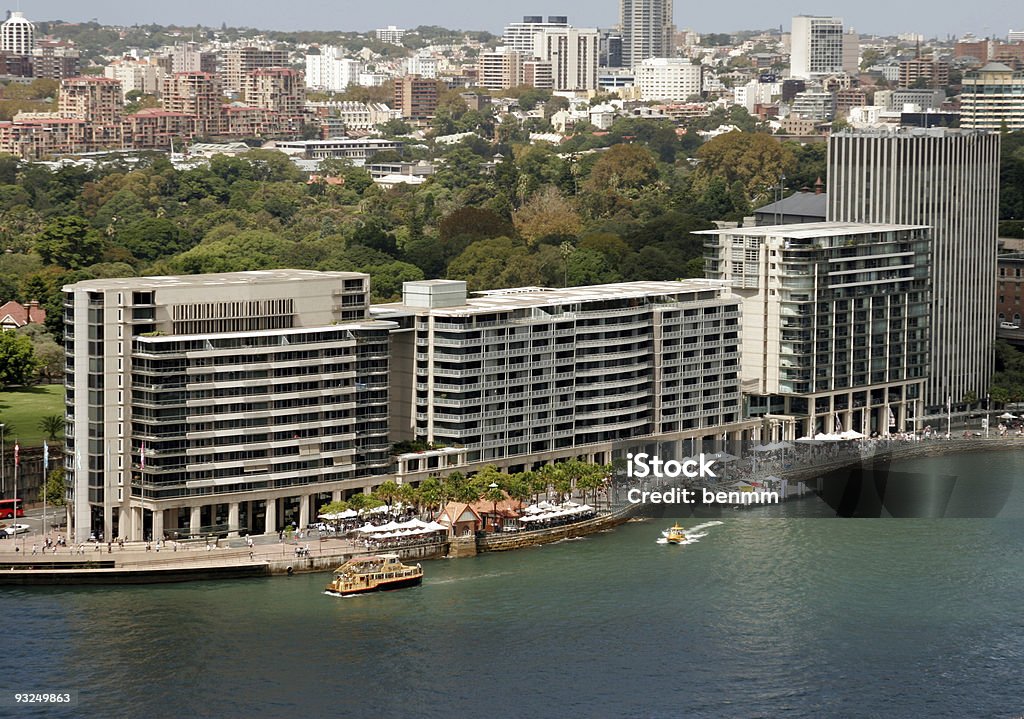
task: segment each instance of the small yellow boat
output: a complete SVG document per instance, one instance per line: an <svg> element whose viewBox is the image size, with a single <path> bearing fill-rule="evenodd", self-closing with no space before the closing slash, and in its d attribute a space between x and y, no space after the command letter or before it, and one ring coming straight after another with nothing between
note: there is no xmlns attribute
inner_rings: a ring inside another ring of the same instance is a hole
<svg viewBox="0 0 1024 719"><path fill-rule="evenodd" d="M667 530L663 533L668 543L675 544L680 544L686 541L687 539L683 528L676 523L675 525Z"/></svg>

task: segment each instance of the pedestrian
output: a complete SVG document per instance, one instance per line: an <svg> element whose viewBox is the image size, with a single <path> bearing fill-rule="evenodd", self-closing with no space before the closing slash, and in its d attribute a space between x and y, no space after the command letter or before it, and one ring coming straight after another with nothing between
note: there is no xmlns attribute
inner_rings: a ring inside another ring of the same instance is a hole
<svg viewBox="0 0 1024 719"><path fill-rule="evenodd" d="M38 545L34 544L32 546L32 553L33 555L37 554L37 546Z"/></svg>

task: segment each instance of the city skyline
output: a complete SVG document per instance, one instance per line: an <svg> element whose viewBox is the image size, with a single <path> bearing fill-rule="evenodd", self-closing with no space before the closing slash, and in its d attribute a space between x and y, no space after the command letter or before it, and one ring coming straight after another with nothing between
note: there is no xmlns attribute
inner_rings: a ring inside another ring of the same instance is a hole
<svg viewBox="0 0 1024 719"><path fill-rule="evenodd" d="M187 0L168 6L137 6L111 0L95 0L87 4L70 0L42 0L38 2L13 3L9 10L19 10L33 21L58 20L81 22L93 20L109 25L158 24L251 27L279 30L328 30L364 32L378 27L432 25L467 30L486 30L498 35L506 24L520 20L522 15L545 14L569 15L569 22L578 27L611 27L618 23L619 2L610 0L597 4L580 0L559 0L553 3L525 4L515 11L456 0L439 0L428 5L408 0L395 0L384 7L357 5L347 7L322 0L294 5L283 15L278 4L262 0L247 2L228 0L215 5ZM894 35L901 33L918 33L942 39L949 35L1005 36L1008 30L1024 28L1024 13L1003 0L986 8L959 5L933 6L925 17L913 6L894 6L871 0L855 7L839 2L818 2L813 8L796 1L773 6L740 7L676 5L674 16L676 28L691 28L699 32L730 32L781 27L788 32L791 18L801 14L842 16L845 25L863 34Z"/></svg>

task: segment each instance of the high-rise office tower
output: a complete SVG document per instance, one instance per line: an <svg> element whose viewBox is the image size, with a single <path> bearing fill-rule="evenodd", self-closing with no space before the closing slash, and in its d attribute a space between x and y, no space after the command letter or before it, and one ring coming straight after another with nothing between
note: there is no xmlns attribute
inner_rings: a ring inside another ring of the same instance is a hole
<svg viewBox="0 0 1024 719"><path fill-rule="evenodd" d="M995 298L1000 135L937 128L896 133L868 133L844 132L831 135L828 147L828 220L837 221L926 225L932 226L931 365L925 400L926 407L942 408L970 397L984 398L993 372L992 349L996 326Z"/></svg>
<svg viewBox="0 0 1024 719"><path fill-rule="evenodd" d="M631 68L645 59L655 57L668 57L673 55L673 0L620 0L620 24L622 35L622 66Z"/></svg>

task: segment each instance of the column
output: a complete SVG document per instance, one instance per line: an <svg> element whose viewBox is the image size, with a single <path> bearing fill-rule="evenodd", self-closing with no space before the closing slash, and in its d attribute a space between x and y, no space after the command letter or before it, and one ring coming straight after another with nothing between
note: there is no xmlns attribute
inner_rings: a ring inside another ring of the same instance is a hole
<svg viewBox="0 0 1024 719"><path fill-rule="evenodd" d="M116 539L113 535L113 507L107 502L105 501L103 511L103 531L105 541L112 541ZM47 533L47 527L43 526L43 532Z"/></svg>
<svg viewBox="0 0 1024 719"><path fill-rule="evenodd" d="M268 534L273 534L277 532L276 502L277 502L276 498L266 499L265 521L266 525L265 532Z"/></svg>
<svg viewBox="0 0 1024 719"><path fill-rule="evenodd" d="M201 516L201 506L192 506L190 509L191 513L190 518L190 524L189 531L192 536L200 536Z"/></svg>
<svg viewBox="0 0 1024 719"><path fill-rule="evenodd" d="M303 530L308 526L308 521L310 510L310 494L302 494L300 497L300 504L298 529Z"/></svg>
<svg viewBox="0 0 1024 719"><path fill-rule="evenodd" d="M342 490L333 490L331 493L332 498L332 502L338 502L342 501Z"/></svg>
<svg viewBox="0 0 1024 719"><path fill-rule="evenodd" d="M239 502L231 502L229 505L229 515L228 519L229 531L228 537L235 537L239 536Z"/></svg>
<svg viewBox="0 0 1024 719"><path fill-rule="evenodd" d="M131 508L132 518L132 528L131 539L134 541L143 541L143 508L140 506Z"/></svg>
<svg viewBox="0 0 1024 719"><path fill-rule="evenodd" d="M154 509L152 513L152 537L154 541L161 541L164 537L164 510L158 509Z"/></svg>
<svg viewBox="0 0 1024 719"><path fill-rule="evenodd" d="M119 518L118 527L119 537L129 538L131 529L130 524L130 513L128 508L122 506L119 509Z"/></svg>

